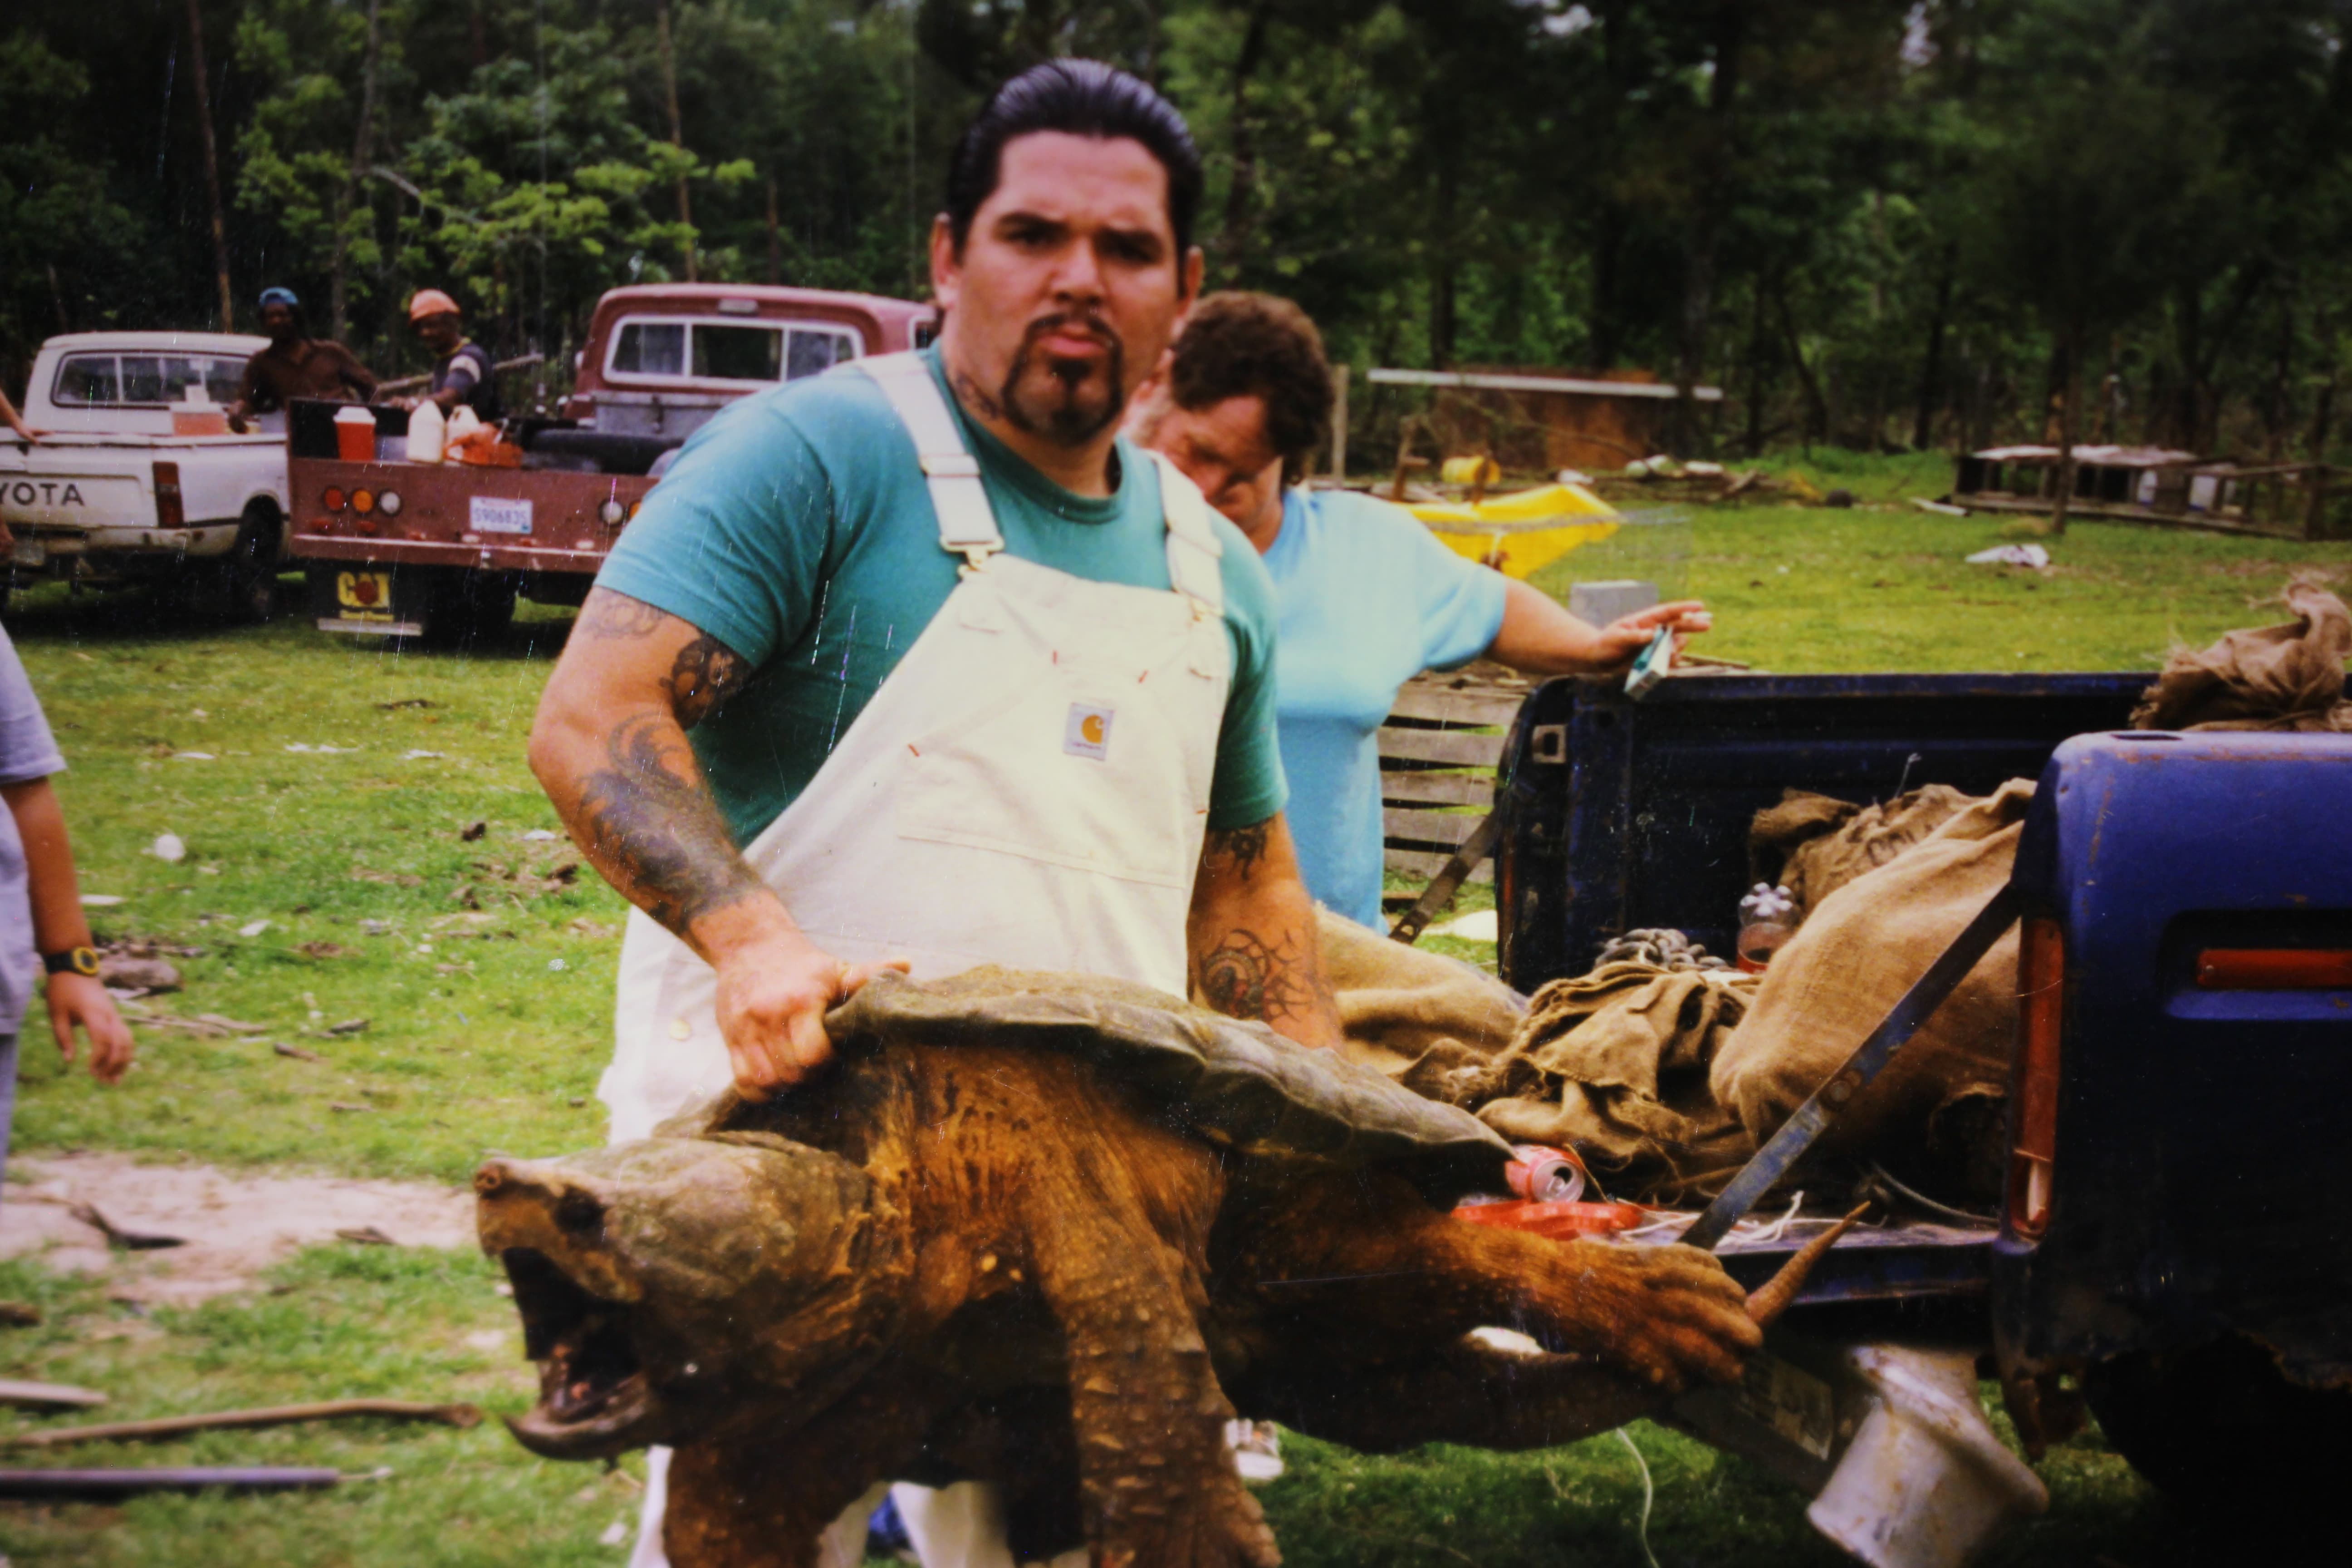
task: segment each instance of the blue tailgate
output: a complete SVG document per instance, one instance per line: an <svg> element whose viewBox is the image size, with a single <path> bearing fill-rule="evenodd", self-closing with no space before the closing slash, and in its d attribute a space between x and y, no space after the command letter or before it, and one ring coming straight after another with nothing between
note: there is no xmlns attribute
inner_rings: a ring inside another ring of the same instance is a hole
<svg viewBox="0 0 2352 1568"><path fill-rule="evenodd" d="M2058 921L2065 952L2054 1152L2046 1230L2034 1241L2005 1230L1993 1258L1997 1326L2008 1352L2037 1364L2197 1342L2233 1330L2265 1342L2300 1382L2352 1380L2352 984L2217 987L2200 982L2200 957L2221 952L2321 954L2352 950L2352 736L2219 732L2081 735L2053 755L2021 842L2017 873L2043 916Z"/></svg>

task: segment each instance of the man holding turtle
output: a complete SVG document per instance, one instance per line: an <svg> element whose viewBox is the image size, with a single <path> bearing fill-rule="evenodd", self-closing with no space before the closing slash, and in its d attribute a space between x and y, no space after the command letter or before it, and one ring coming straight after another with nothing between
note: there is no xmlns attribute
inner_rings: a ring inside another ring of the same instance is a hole
<svg viewBox="0 0 2352 1568"><path fill-rule="evenodd" d="M831 1052L824 1015L886 964L937 976L983 963L1116 975L1208 1002L1318 1047L1339 1038L1288 831L1273 722L1274 593L1257 554L1174 468L1119 437L1120 414L1200 292L1201 162L1180 116L1142 82L1094 62L1056 60L1007 82L959 142L931 243L932 283L945 319L934 349L862 362L737 403L698 432L608 561L547 690L531 742L532 765L586 855L637 906L622 954L616 1055L602 1088L618 1140L727 1085L761 1099L819 1071ZM954 1521L908 1517L931 1562L1009 1563L987 1498L964 1498ZM667 1479L683 1498L720 1481L682 1458Z"/></svg>

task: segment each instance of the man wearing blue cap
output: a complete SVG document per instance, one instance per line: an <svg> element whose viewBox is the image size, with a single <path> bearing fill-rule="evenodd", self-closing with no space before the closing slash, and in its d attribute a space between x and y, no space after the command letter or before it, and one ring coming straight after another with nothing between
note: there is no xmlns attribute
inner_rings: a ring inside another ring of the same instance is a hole
<svg viewBox="0 0 2352 1568"><path fill-rule="evenodd" d="M373 397L378 380L339 342L307 337L299 300L289 289L272 286L259 296L259 321L271 342L248 359L238 396L226 410L233 420L242 420L247 415L280 410L293 398L365 403Z"/></svg>

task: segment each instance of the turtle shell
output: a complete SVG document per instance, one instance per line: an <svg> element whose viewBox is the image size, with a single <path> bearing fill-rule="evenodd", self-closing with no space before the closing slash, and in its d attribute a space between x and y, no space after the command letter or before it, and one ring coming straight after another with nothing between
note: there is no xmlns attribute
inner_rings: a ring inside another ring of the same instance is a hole
<svg viewBox="0 0 2352 1568"><path fill-rule="evenodd" d="M1435 1202L1467 1191L1501 1191L1508 1142L1468 1112L1423 1097L1334 1050L1306 1049L1258 1022L1234 1019L1138 984L1088 975L985 967L927 983L884 972L826 1016L827 1031L848 1049L856 1037L937 1046L1009 1045L1066 1052L1103 1066L1137 1093L1146 1112L1172 1129L1247 1154L1303 1159L1344 1167L1398 1163Z"/></svg>

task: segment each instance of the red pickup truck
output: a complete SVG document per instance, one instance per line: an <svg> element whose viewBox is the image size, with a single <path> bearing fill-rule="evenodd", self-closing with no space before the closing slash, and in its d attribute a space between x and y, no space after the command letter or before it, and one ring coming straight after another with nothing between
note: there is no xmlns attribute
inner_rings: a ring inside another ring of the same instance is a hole
<svg viewBox="0 0 2352 1568"><path fill-rule="evenodd" d="M753 285L667 284L615 289L599 301L562 418L509 420L504 441L520 466L405 461L407 411L375 407L375 459L341 458L331 404L296 404L289 420L289 556L305 567L316 624L325 631L458 643L503 629L520 595L541 603L579 605L610 549L680 444L728 402L851 359L928 343L936 317L931 306L865 294Z"/></svg>

